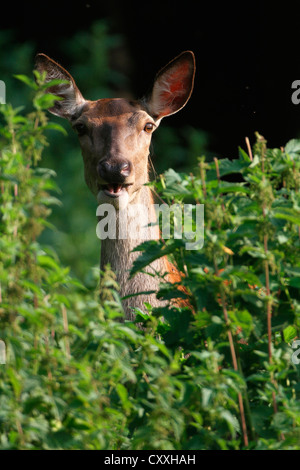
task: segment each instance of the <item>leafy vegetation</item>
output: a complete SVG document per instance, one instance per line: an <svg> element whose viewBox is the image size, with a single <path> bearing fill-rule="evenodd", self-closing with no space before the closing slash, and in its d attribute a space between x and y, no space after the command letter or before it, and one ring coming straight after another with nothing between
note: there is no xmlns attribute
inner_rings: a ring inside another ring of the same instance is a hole
<svg viewBox="0 0 300 470"><path fill-rule="evenodd" d="M259 133L253 151L249 147L249 155L241 149L238 160L220 159L206 164L204 157L199 158L199 170L194 175L180 174L169 169L154 187L168 204L182 204L186 203L205 204L205 241L200 250L187 251L184 246L188 239L147 242L142 246L143 253L134 264L132 274L144 268L150 259L171 253L184 276L181 283L189 294L193 310L169 308L153 309L153 316L163 315L167 322L160 325L158 330L167 347L176 350L180 344L185 354L184 371L195 370L201 377L203 370L196 359L210 358L206 365L206 372L212 380L211 385L200 385L201 433L206 434L206 449L216 445L211 440L212 434L221 448L240 448L236 440L238 433L245 447L264 448L299 448L299 371L291 360L291 344L299 334L300 224L299 196L300 168L299 160L300 144L299 140L291 140L284 149L268 149L264 138ZM159 296L168 300L174 296L174 286L162 287ZM219 439L218 434L225 422L231 433L230 441ZM213 364L211 354L217 354L219 360ZM229 177L237 182L228 181Z"/></svg>
<svg viewBox="0 0 300 470"><path fill-rule="evenodd" d="M170 253L184 275L182 282L186 289L175 295L189 298L192 308L175 306L171 301L165 308L148 308L148 314L137 311L136 323L143 324L142 330L135 323L118 321L123 313L114 274L108 268L98 282L99 270L91 269L84 283L75 278L43 236L43 231L54 228L48 219L55 204L60 204L54 171L40 167L42 154L47 146L46 135L63 135L66 131L56 122L49 122L45 111L51 104L41 77L37 77L38 84L23 75L18 78L28 84L34 94L33 109L26 111L9 105L1 106L0 171L0 338L6 345L6 364L0 364L0 449L7 449L249 449L300 449L299 367L291 361L293 340L299 335L300 207L300 141L292 140L283 149L268 149L264 138L258 134L253 149L241 150L237 160L220 159L207 162L202 156L193 175L167 170L152 186L168 204L205 204L205 241L201 250L185 250L186 239L175 239L147 242L141 248L142 253L132 270L132 274L144 268L150 259ZM174 286L163 282L158 296L171 300L174 296Z"/></svg>
<svg viewBox="0 0 300 470"><path fill-rule="evenodd" d="M56 116L52 116L52 122L64 127L68 134L68 139L62 134L50 129L46 133L49 144L43 151L43 165L56 171L56 183L60 189L59 196L61 204L53 206L48 220L55 226L55 230L44 230L41 235L41 242L50 245L54 248L63 264L70 266L72 273L84 282L88 282L89 267L97 265L99 256L99 241L95 235L96 205L95 198L87 191L77 135L71 129L69 123ZM86 99L112 98L128 95L136 99L135 89L130 94L130 84L127 79L128 71L124 60L125 52L122 37L111 33L108 20L94 22L89 30L81 31L69 38L60 39L59 54L52 57L67 68L73 76L82 93ZM163 172L166 168L171 154L172 168L182 171L191 169L196 161L196 156L203 153L207 155L208 137L204 132L190 127L184 127L177 132L166 122L154 136L154 143L152 149L152 160L157 173ZM5 81L8 101L16 107L23 105L29 113L34 91L29 87L25 87L14 77L16 73L27 75L32 73L35 52L50 52L46 50L41 50L31 42L24 42L20 44L14 40L13 34L6 31L0 31L0 45L3 52L1 63L1 79ZM145 77L145 85L150 77ZM122 61L116 60L121 55ZM118 66L120 61L124 67Z"/></svg>

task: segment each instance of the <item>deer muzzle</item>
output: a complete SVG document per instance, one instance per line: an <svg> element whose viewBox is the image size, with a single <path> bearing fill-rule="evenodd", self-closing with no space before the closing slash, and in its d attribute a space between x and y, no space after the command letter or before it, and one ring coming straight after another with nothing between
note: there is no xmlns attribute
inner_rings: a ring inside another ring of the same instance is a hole
<svg viewBox="0 0 300 470"><path fill-rule="evenodd" d="M101 160L97 167L97 171L99 178L97 201L101 203L110 202L117 207L127 205L128 201L128 187L133 185L134 181L132 177L132 162L125 160L116 160L112 161L106 160ZM123 199L118 202L115 200L119 199Z"/></svg>

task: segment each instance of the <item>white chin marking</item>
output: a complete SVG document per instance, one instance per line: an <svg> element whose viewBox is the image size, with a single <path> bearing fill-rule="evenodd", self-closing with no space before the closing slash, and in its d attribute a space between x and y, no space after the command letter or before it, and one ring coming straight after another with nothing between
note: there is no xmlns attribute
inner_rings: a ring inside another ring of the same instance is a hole
<svg viewBox="0 0 300 470"><path fill-rule="evenodd" d="M121 193L118 197L112 197L102 190L98 192L97 197L97 202L100 204L104 204L104 203L113 205L117 210L122 210L127 207L129 201L129 197L128 193L124 188Z"/></svg>

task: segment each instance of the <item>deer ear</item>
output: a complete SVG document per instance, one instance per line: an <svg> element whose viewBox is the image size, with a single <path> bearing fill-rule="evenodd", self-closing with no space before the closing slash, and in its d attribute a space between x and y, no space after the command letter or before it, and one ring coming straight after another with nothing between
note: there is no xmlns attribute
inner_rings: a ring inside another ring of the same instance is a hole
<svg viewBox="0 0 300 470"><path fill-rule="evenodd" d="M185 106L191 95L193 89L195 70L195 58L193 52L187 51L182 53L174 59L162 69L158 73L155 78L154 84L149 98L147 100L147 106L150 114L155 120L159 120L164 117L175 113Z"/></svg>
<svg viewBox="0 0 300 470"><path fill-rule="evenodd" d="M61 66L44 54L41 53L36 56L35 68L41 73L46 71L46 83L55 79L66 80L69 82L67 83L51 86L48 89L49 92L62 98L62 100L56 101L53 107L48 110L53 114L69 119L84 105L85 101L78 88L72 76Z"/></svg>

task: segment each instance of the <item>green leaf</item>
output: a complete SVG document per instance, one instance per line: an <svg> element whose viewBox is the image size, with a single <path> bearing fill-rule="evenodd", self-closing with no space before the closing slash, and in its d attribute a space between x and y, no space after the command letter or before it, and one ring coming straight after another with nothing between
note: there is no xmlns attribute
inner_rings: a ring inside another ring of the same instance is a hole
<svg viewBox="0 0 300 470"><path fill-rule="evenodd" d="M239 155L241 159L248 163L252 163L251 162L249 155L240 147L239 148Z"/></svg>
<svg viewBox="0 0 300 470"><path fill-rule="evenodd" d="M240 428L239 423L236 417L228 410L222 410L220 413L221 418L225 420L232 435L233 436L234 436L236 432L240 432Z"/></svg>
<svg viewBox="0 0 300 470"><path fill-rule="evenodd" d="M241 328L243 336L248 337L253 329L253 322L252 315L246 310L236 310L232 311L228 311L228 314L232 322L236 327Z"/></svg>
<svg viewBox="0 0 300 470"><path fill-rule="evenodd" d="M120 383L116 385L116 390L120 398L123 403L123 404L127 404L128 400L128 393L126 388Z"/></svg>
<svg viewBox="0 0 300 470"><path fill-rule="evenodd" d="M45 84L40 85L40 89L45 90L51 87L64 84L70 84L70 82L69 80L57 79L53 79L48 82L44 83Z"/></svg>
<svg viewBox="0 0 300 470"><path fill-rule="evenodd" d="M281 208L274 208L272 212L272 214L275 218L282 219L286 220L300 226L300 213L294 209L290 208L285 208L279 207Z"/></svg>
<svg viewBox="0 0 300 470"><path fill-rule="evenodd" d="M142 251L142 253L134 262L130 274L132 276L137 272L144 268L155 260L171 253L176 249L177 243L171 243L168 245L164 245L159 241L151 240L153 241L148 241L143 243L134 249L133 251Z"/></svg>
<svg viewBox="0 0 300 470"><path fill-rule="evenodd" d="M14 75L14 77L21 81L31 88L35 90L38 90L39 87L38 86L33 79L32 79L25 75L19 74L21 75Z"/></svg>
<svg viewBox="0 0 300 470"><path fill-rule="evenodd" d="M54 103L63 99L63 98L50 94L45 94L35 98L34 103L37 109L48 109L54 106Z"/></svg>
<svg viewBox="0 0 300 470"><path fill-rule="evenodd" d="M244 183L233 183L223 182L218 186L217 190L217 194L226 193L237 193L250 194L250 189L244 186Z"/></svg>
<svg viewBox="0 0 300 470"><path fill-rule="evenodd" d="M260 159L258 155L256 154L255 154L253 159L250 165L249 164L249 168L251 168L251 169L255 167L260 163Z"/></svg>
<svg viewBox="0 0 300 470"><path fill-rule="evenodd" d="M14 370L11 367L7 369L6 373L13 387L16 398L19 398L20 395L22 390L22 384L20 378Z"/></svg>
<svg viewBox="0 0 300 470"><path fill-rule="evenodd" d="M65 128L62 126L56 123L50 122L51 123L47 123L47 125L43 126L43 129L48 130L55 130L60 132L64 135L67 136L68 134Z"/></svg>
<svg viewBox="0 0 300 470"><path fill-rule="evenodd" d="M300 151L300 140L298 139L292 139L286 144L285 148L285 152L288 154L299 153Z"/></svg>
<svg viewBox="0 0 300 470"><path fill-rule="evenodd" d="M300 288L300 277L293 277L289 279L289 285L293 287Z"/></svg>
<svg viewBox="0 0 300 470"><path fill-rule="evenodd" d="M220 159L218 160L219 172L221 177L234 173L243 173L243 172L249 165L249 160L251 159L238 159L230 160L226 158L224 159ZM207 171L207 179L208 181L216 179L216 173L215 164L214 166L213 164L211 169Z"/></svg>
<svg viewBox="0 0 300 470"><path fill-rule="evenodd" d="M284 341L287 343L288 343L297 337L297 330L294 326L290 325L283 330L284 337Z"/></svg>
<svg viewBox="0 0 300 470"><path fill-rule="evenodd" d="M57 272L60 272L61 269L59 265L54 259L49 256L45 255L41 255L37 257L37 261L39 266L50 268Z"/></svg>

